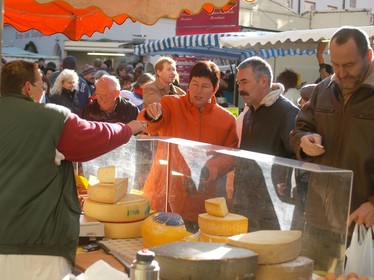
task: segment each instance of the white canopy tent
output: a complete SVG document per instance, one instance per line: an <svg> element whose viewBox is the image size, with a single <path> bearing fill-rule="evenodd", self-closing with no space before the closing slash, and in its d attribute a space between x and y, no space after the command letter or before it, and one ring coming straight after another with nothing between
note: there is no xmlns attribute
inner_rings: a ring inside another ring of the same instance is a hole
<svg viewBox="0 0 374 280"><path fill-rule="evenodd" d="M311 53L315 52L318 42L322 40L329 40L337 29L338 28L326 28L322 29L294 30L275 33L262 32L264 33L254 32L241 32L239 36L222 37L218 39L222 48L232 48L244 50L249 49L256 49L261 56L261 51L267 53L270 51L274 50L279 54L280 50L283 50L286 55L288 51L292 50L300 54ZM374 26L363 26L359 28L366 31L370 38L374 36Z"/></svg>

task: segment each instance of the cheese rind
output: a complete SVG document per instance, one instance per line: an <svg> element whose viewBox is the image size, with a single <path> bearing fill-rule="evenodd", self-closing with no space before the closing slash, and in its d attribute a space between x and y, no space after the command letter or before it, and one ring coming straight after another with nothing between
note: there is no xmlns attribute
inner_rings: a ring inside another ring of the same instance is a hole
<svg viewBox="0 0 374 280"><path fill-rule="evenodd" d="M283 262L285 263L267 265L263 264L258 264L256 272L256 280L285 280L294 279L307 280L312 279L313 269L313 260L302 256L300 256L295 259L288 262Z"/></svg>
<svg viewBox="0 0 374 280"><path fill-rule="evenodd" d="M201 231L199 233L199 241L202 242L206 242L223 243L227 243L227 240L228 236L221 236L208 234Z"/></svg>
<svg viewBox="0 0 374 280"><path fill-rule="evenodd" d="M177 214L166 212L159 212L147 218L142 225L142 241L144 246L150 248L156 246L181 240L186 237L191 235L191 233L187 231L183 220L181 216Z"/></svg>
<svg viewBox="0 0 374 280"><path fill-rule="evenodd" d="M97 175L98 178L101 183L115 183L115 166L109 166L105 167L102 167L98 168Z"/></svg>
<svg viewBox="0 0 374 280"><path fill-rule="evenodd" d="M128 186L128 178L116 178L114 184L110 184L100 183L94 185L90 185L88 188L88 198L94 201L104 203L115 203L119 201L127 192Z"/></svg>
<svg viewBox="0 0 374 280"><path fill-rule="evenodd" d="M114 239L119 238L123 239L132 238L137 238L141 237L141 228L144 221L145 220L141 220L139 221L130 222L124 223L114 223L102 222L104 226L105 235L103 235L107 238L112 238Z"/></svg>
<svg viewBox="0 0 374 280"><path fill-rule="evenodd" d="M227 243L231 245L248 249L253 251L259 254L258 263L261 264L274 264L286 262L296 258L300 254L302 246L302 235L301 231L291 230L292 231L270 230L263 230L259 231L236 235L228 238Z"/></svg>
<svg viewBox="0 0 374 280"><path fill-rule="evenodd" d="M230 236L248 232L248 219L241 215L230 213L223 217L212 216L207 213L202 213L204 214L199 214L198 219L198 224L201 231L208 234L223 236Z"/></svg>
<svg viewBox="0 0 374 280"><path fill-rule="evenodd" d="M127 222L136 221L144 219L149 216L150 207L149 200L143 196L132 194L126 194L116 203L113 204L96 202L90 199L87 199L84 201L83 210L86 215L97 220L105 222Z"/></svg>
<svg viewBox="0 0 374 280"><path fill-rule="evenodd" d="M228 210L225 198L223 197L219 197L215 198L207 199L205 201L205 209L207 213L211 215L220 217L224 217L229 213Z"/></svg>

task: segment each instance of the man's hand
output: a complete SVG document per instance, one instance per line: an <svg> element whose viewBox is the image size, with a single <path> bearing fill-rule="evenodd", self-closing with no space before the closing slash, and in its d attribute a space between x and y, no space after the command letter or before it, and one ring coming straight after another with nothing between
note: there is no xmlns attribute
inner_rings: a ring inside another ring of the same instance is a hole
<svg viewBox="0 0 374 280"><path fill-rule="evenodd" d="M328 42L326 41L319 41L317 47L317 51L316 56L318 57L323 56L324 50L325 52L326 47L328 44ZM321 63L324 63L324 61L321 61ZM319 62L320 64L320 61Z"/></svg>
<svg viewBox="0 0 374 280"><path fill-rule="evenodd" d="M145 133L148 125L147 124L146 122L142 121L132 120L134 121L129 122L127 125L131 128L133 136L141 133Z"/></svg>
<svg viewBox="0 0 374 280"><path fill-rule="evenodd" d="M348 223L349 227L353 221L357 224L361 225L362 224L366 226L367 228L372 226L373 224L374 226L374 204L371 202L366 202L362 204L361 204L359 208L354 211L349 217Z"/></svg>
<svg viewBox="0 0 374 280"><path fill-rule="evenodd" d="M301 141L300 146L305 154L309 156L318 156L324 153L326 151L325 150L321 143L322 143L322 139L321 135L317 134L307 134L309 135L305 135L299 140Z"/></svg>

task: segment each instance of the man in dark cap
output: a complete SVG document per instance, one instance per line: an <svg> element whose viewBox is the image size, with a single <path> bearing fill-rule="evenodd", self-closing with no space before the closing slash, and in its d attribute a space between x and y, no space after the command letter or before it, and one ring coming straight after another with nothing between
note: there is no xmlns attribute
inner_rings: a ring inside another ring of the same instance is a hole
<svg viewBox="0 0 374 280"><path fill-rule="evenodd" d="M87 82L90 92L90 96L92 96L94 94L95 90L95 73L97 72L95 68L91 65L87 64L85 66L84 64L83 70L80 74L81 77Z"/></svg>

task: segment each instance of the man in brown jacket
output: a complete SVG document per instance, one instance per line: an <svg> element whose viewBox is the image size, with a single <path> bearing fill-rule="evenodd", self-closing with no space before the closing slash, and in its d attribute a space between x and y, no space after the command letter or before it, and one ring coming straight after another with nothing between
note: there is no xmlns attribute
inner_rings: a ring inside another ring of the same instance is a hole
<svg viewBox="0 0 374 280"><path fill-rule="evenodd" d="M185 93L182 89L172 84L176 77L176 62L172 58L168 57L160 57L155 64L155 72L156 80L148 83L143 87L143 104L144 108L148 105L154 102L160 102L161 97L165 95L173 95L175 94L180 95L184 95Z"/></svg>

